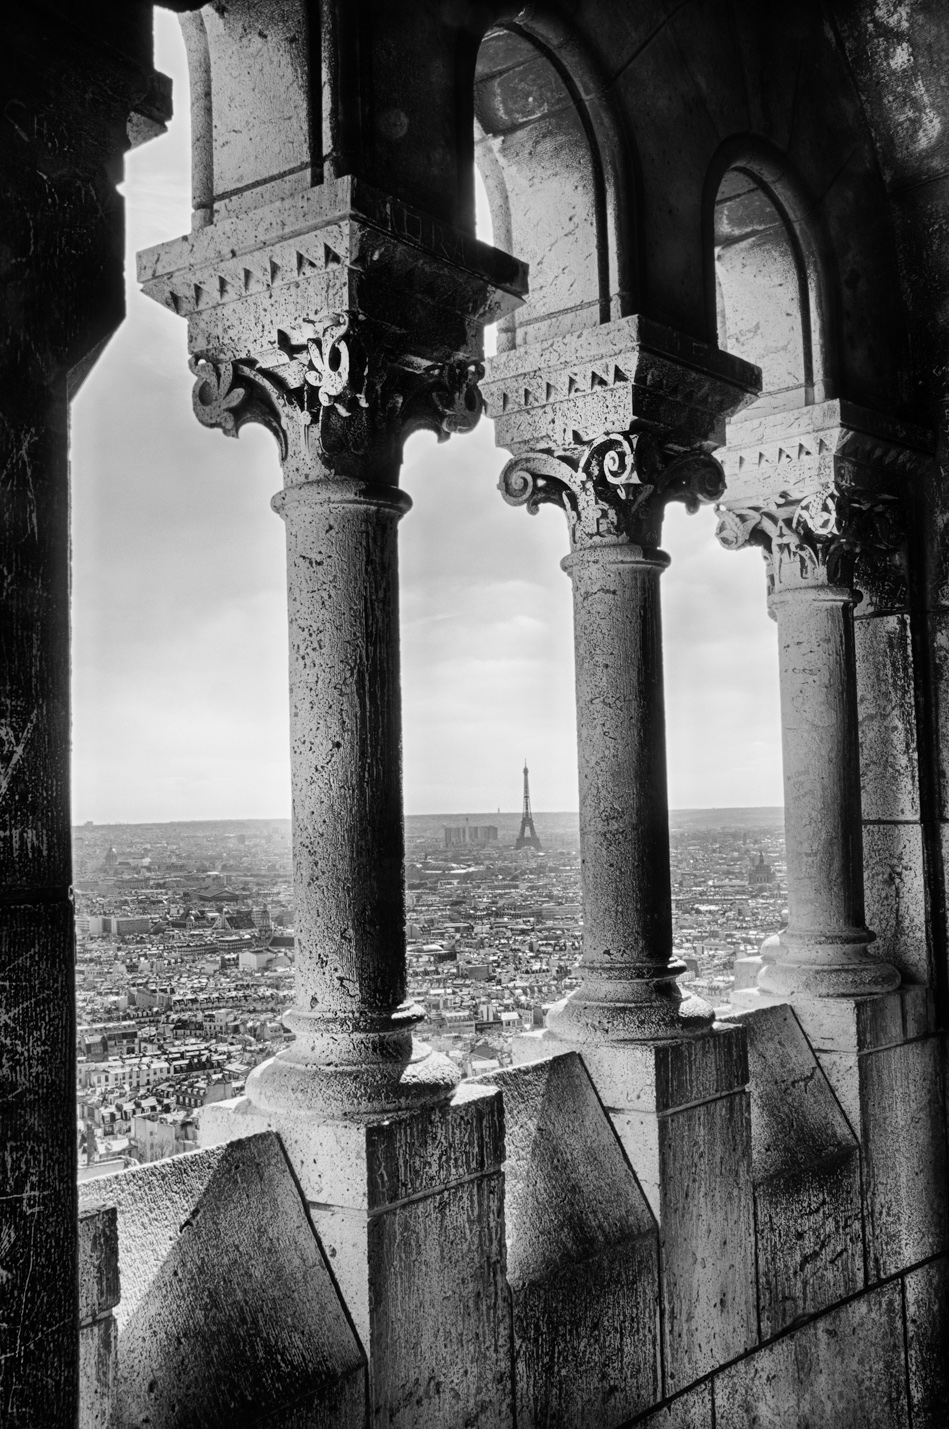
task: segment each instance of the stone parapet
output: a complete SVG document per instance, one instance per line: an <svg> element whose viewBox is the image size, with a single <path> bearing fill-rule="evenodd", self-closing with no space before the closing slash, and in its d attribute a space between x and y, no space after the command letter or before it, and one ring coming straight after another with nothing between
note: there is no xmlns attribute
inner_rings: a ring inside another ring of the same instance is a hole
<svg viewBox="0 0 949 1429"><path fill-rule="evenodd" d="M394 1429L440 1429L461 1424L476 1429L507 1429L511 1422L511 1334L505 1273L502 1102L496 1089L465 1084L449 1101L369 1122L322 1122L311 1115L291 1112L264 1114L246 1098L215 1104L202 1112L201 1144L227 1143L266 1129L278 1131L296 1175L311 1218L368 1359L371 1413Z"/></svg>
<svg viewBox="0 0 949 1429"><path fill-rule="evenodd" d="M578 1055L572 1053L492 1073L479 1080L500 1090L504 1096L506 1136L505 1180L508 1275L513 1305L516 1422L520 1429L559 1425L573 1429L612 1429L658 1398L660 1386L658 1234L655 1220Z"/></svg>
<svg viewBox="0 0 949 1429"><path fill-rule="evenodd" d="M129 1429L147 1422L154 1429L172 1429L184 1421L218 1429L241 1423L275 1421L334 1425L334 1429L364 1429L365 1361L278 1138L266 1134L83 1183L79 1191L84 1212L111 1218L112 1237L117 1225L121 1296L116 1310L117 1350L114 1403L108 1429ZM111 1284L112 1271L85 1281Z"/></svg>
<svg viewBox="0 0 949 1429"><path fill-rule="evenodd" d="M614 1043L580 1048L591 1079L660 1227L663 1378L666 1394L679 1389L756 1343L753 1207L747 1050L744 1029L718 1027L703 1035L655 1044ZM518 1038L514 1056L525 1059L554 1054L565 1044L548 1032Z"/></svg>

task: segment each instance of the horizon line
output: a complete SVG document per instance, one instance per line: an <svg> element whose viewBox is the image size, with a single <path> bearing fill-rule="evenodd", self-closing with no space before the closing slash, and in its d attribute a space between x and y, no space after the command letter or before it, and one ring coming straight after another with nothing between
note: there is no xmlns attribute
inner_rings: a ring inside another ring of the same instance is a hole
<svg viewBox="0 0 949 1429"><path fill-rule="evenodd" d="M268 816L229 816L174 818L104 819L89 819L70 824L73 829L93 827L135 827L143 825L254 823L291 823L290 815L272 815ZM774 805L694 805L670 806L668 813L719 813L761 811L783 811L784 804ZM503 816L520 817L521 808L512 808L508 810L451 810L404 814L404 818L438 818L484 816ZM579 816L579 809L534 810L534 818L567 814Z"/></svg>

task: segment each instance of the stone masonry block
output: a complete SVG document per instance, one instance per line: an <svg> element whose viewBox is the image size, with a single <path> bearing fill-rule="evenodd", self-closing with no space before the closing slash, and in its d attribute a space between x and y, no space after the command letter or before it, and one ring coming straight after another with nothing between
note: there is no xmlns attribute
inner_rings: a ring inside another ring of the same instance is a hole
<svg viewBox="0 0 949 1429"><path fill-rule="evenodd" d="M932 635L932 660L933 682L935 691L934 710L936 724L936 747L938 759L939 816L941 820L949 820L949 612L945 610L933 610L928 617Z"/></svg>
<svg viewBox="0 0 949 1429"><path fill-rule="evenodd" d="M117 1326L113 1316L107 1315L96 1321L79 1327L79 1408L78 1429L113 1429L117 1364Z"/></svg>
<svg viewBox="0 0 949 1429"><path fill-rule="evenodd" d="M81 1210L79 1217L79 1318L81 1325L90 1322L113 1309L119 1302L120 1295L117 1216L114 1206Z"/></svg>
<svg viewBox="0 0 949 1429"><path fill-rule="evenodd" d="M119 1336L119 1368L114 1429L150 1424L150 1429L229 1429L237 1423L262 1422L279 1411L295 1411L279 1421L308 1429L363 1429L365 1410L365 1364L278 1138L268 1133L124 1172L80 1186L81 1205L116 1205L123 1295L116 1314Z"/></svg>
<svg viewBox="0 0 949 1429"><path fill-rule="evenodd" d="M750 1076L752 1174L755 1190L756 1254L760 1334L767 1339L796 1321L859 1291L863 1283L863 1234L859 1152L857 1141L789 1005L784 1004L731 1015L747 1029Z"/></svg>
<svg viewBox="0 0 949 1429"><path fill-rule="evenodd" d="M868 820L914 820L919 818L918 775L914 675L909 618L907 614L889 614L854 621L863 817Z"/></svg>
<svg viewBox="0 0 949 1429"><path fill-rule="evenodd" d="M675 1392L751 1346L756 1338L753 1230L753 1198L750 1169L750 1119L747 1093L740 1092L694 1105L659 1117L661 1258L663 1302L663 1339L666 1393Z"/></svg>
<svg viewBox="0 0 949 1429"><path fill-rule="evenodd" d="M937 1039L930 1037L870 1053L859 1058L866 1217L867 1275L870 1280L885 1277L946 1249L949 1242L945 1126L942 1099L942 1049Z"/></svg>
<svg viewBox="0 0 949 1429"><path fill-rule="evenodd" d="M894 1282L851 1301L802 1326L717 1374L713 1382L716 1429L824 1429L865 1426L875 1429L908 1429L908 1413L900 1285Z"/></svg>
<svg viewBox="0 0 949 1429"><path fill-rule="evenodd" d="M226 1141L266 1127L279 1134L307 1202L311 1218L369 1362L370 1421L394 1429L506 1429L511 1417L511 1326L505 1278L503 1180L504 1126L501 1096L496 1088L465 1084L447 1102L368 1122L322 1122L302 1113L259 1114L245 1097L203 1109L200 1127L201 1143Z"/></svg>
<svg viewBox="0 0 949 1429"><path fill-rule="evenodd" d="M856 999L796 1000L795 1013L861 1145L865 1223L866 1273L870 1281L889 1276L946 1249L947 1234L945 1130L941 1097L942 1053L938 1039L931 1034L933 1022L932 992L921 986L904 986L889 995Z"/></svg>
<svg viewBox="0 0 949 1429"><path fill-rule="evenodd" d="M949 1419L949 1356L946 1348L949 1343L949 1262L943 1257L906 1274L904 1278L908 1373L913 1429L944 1429Z"/></svg>
<svg viewBox="0 0 949 1429"><path fill-rule="evenodd" d="M688 1390L661 1406L633 1421L637 1429L716 1429L712 1401L712 1381L708 1380L702 1384Z"/></svg>
<svg viewBox="0 0 949 1429"><path fill-rule="evenodd" d="M863 830L863 857L867 924L876 934L876 940L870 947L874 955L898 968L906 982L932 985L933 979L926 916L927 898L921 826L917 823L865 823Z"/></svg>
<svg viewBox="0 0 949 1429"><path fill-rule="evenodd" d="M368 1225L369 1301L372 1355L372 1400L369 1423L383 1429L447 1429L451 1426L501 1426L510 1424L510 1309L506 1283L502 1177L498 1174L471 1180L370 1217Z"/></svg>
<svg viewBox="0 0 949 1429"><path fill-rule="evenodd" d="M659 1391L658 1334L659 1297L657 1228L646 1201L578 1054L571 1053L493 1073L480 1080L502 1090L505 1105L508 1274L512 1299L518 1429L610 1429L655 1400Z"/></svg>
<svg viewBox="0 0 949 1429"><path fill-rule="evenodd" d="M743 1030L733 1026L717 1025L706 1035L660 1044L615 1044L583 1049L583 1057L606 1110L667 1112L745 1088L748 1078L747 1050Z"/></svg>
<svg viewBox="0 0 949 1429"><path fill-rule="evenodd" d="M113 1412L116 1370L116 1325L112 1312L120 1297L117 1215L114 1206L80 1211L78 1226L79 1333L79 1429L110 1429Z"/></svg>
<svg viewBox="0 0 949 1429"><path fill-rule="evenodd" d="M752 1345L757 1338L753 1237L753 1203L746 1035L743 1027L718 1025L705 1035L657 1045L621 1044L583 1049L583 1060L626 1153L659 1220L663 1310L662 1327L666 1393L676 1391Z"/></svg>

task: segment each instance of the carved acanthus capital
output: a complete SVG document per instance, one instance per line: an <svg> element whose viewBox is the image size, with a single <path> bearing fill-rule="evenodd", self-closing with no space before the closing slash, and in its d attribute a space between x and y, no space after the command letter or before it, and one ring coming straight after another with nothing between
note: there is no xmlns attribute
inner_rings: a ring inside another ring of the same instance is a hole
<svg viewBox="0 0 949 1429"><path fill-rule="evenodd" d="M526 453L509 461L501 473L498 487L508 504L525 507L534 515L542 504L556 504L566 510L573 548L603 538L624 538L646 549L659 545L664 508L670 501L681 501L691 513L720 499L725 489L725 477L717 460L702 449L669 455L651 431L609 433L576 451Z"/></svg>
<svg viewBox="0 0 949 1429"><path fill-rule="evenodd" d="M274 433L284 463L318 464L345 474L369 455L396 463L405 437L419 427L433 430L440 441L475 428L484 407L478 383L483 373L482 363L461 358L425 365L408 362L392 338L354 312L335 312L304 320L296 330L277 332L277 347L283 360L280 366L266 369L251 361L191 362L196 378L193 398L195 413L203 424L235 437L248 422L259 422ZM297 476L290 479L306 479L305 469Z"/></svg>
<svg viewBox="0 0 949 1429"><path fill-rule="evenodd" d="M716 535L722 547L732 551L752 544L762 549L767 564L769 596L794 587L822 585L849 587L854 583L856 563L866 561L894 568L894 576L901 576L905 532L900 500L894 496L824 485L803 497L737 507L719 507Z"/></svg>

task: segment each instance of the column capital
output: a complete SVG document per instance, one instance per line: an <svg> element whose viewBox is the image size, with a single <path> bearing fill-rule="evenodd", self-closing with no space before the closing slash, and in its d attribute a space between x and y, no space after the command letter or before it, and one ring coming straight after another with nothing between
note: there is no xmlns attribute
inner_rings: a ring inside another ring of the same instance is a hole
<svg viewBox="0 0 949 1429"><path fill-rule="evenodd" d="M904 605L906 598L904 500L907 482L924 477L933 459L932 434L904 423L898 423L839 400L727 423L728 444L720 453L728 488L719 506L718 540L729 551L756 544L763 550L767 564L769 597L773 601L792 591L836 588L851 595L855 580L870 587L875 605Z"/></svg>
<svg viewBox="0 0 949 1429"><path fill-rule="evenodd" d="M661 538L661 526L665 505L680 500L691 513L718 500L725 491L725 476L717 460L703 449L672 454L664 450L656 435L648 430L606 433L578 451L530 452L515 456L502 470L498 486L505 501L536 514L542 504L553 504L567 511L572 550L623 540L647 552L655 552Z"/></svg>
<svg viewBox="0 0 949 1429"><path fill-rule="evenodd" d="M404 436L424 426L442 438L472 429L481 415L482 328L519 305L527 288L526 268L518 260L380 193L350 175L245 213L229 215L193 233L138 254L138 274L145 293L188 320L188 346L196 378L195 409L200 421L235 436L247 421L262 422L276 435L289 484L321 475L359 475L397 466Z"/></svg>

